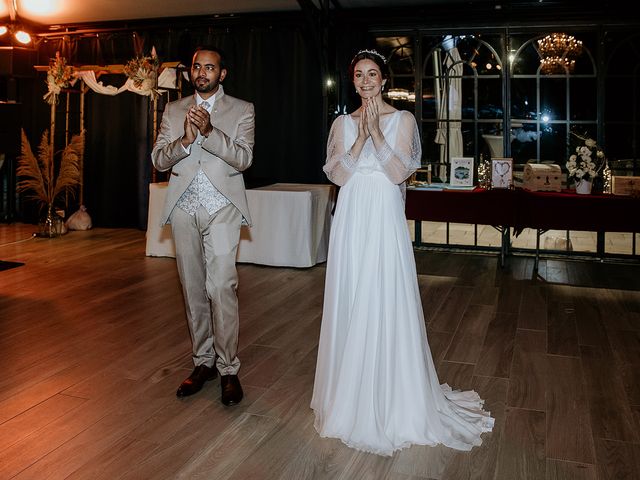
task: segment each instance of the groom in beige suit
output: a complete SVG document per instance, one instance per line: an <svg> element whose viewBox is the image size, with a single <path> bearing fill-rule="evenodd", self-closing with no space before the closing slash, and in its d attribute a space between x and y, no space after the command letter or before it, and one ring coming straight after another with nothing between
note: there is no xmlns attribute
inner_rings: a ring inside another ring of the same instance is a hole
<svg viewBox="0 0 640 480"><path fill-rule="evenodd" d="M227 406L241 402L243 394L237 374L241 364L237 356L239 321L238 312L236 259L241 223L250 221L242 172L252 164L254 139L254 108L252 104L225 94L221 83L227 74L223 53L215 47L199 47L194 54L191 70L191 79L196 91L194 95L169 103L166 107L157 139L152 152L153 165L160 171L172 169L162 223L170 223L175 241L177 266L183 289L187 318L191 336L195 369L177 390L177 397L183 397L197 393L206 381L214 379L219 371L221 376L221 402Z"/></svg>

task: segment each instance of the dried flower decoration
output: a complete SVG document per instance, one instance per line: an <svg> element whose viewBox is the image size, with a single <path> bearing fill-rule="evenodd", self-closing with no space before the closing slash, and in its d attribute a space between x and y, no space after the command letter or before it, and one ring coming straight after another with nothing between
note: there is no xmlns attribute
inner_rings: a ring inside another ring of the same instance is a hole
<svg viewBox="0 0 640 480"><path fill-rule="evenodd" d="M133 83L135 87L139 89L145 94L155 98L159 93L157 89L157 77L160 64L159 60L154 51L151 56L143 56L134 58L127 63L124 68L124 72Z"/></svg>
<svg viewBox="0 0 640 480"><path fill-rule="evenodd" d="M72 66L68 65L65 58L60 56L59 52L56 52L56 57L50 60L49 68L47 74L47 83L48 91L42 98L50 105L55 105L58 101L58 96L63 88L69 88L74 77L74 69Z"/></svg>
<svg viewBox="0 0 640 480"><path fill-rule="evenodd" d="M81 183L80 164L84 151L84 131L79 134L73 136L70 142L62 152L52 152L53 147L50 143L48 129L42 135L37 157L33 152L24 130L21 130L21 153L18 159L18 167L16 172L20 180L17 184L17 192L30 192L32 198L51 208L58 197L65 192L73 196L75 192L75 187ZM56 161L54 157L60 154L60 160Z"/></svg>

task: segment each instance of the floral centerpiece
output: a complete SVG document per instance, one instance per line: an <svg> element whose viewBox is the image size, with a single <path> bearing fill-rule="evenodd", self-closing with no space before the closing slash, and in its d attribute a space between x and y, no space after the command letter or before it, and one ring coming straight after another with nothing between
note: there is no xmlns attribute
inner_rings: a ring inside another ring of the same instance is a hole
<svg viewBox="0 0 640 480"><path fill-rule="evenodd" d="M147 56L140 56L128 61L124 68L124 72L127 76L133 82L134 86L154 98L158 95L157 84L157 76L160 63L158 57L154 54Z"/></svg>
<svg viewBox="0 0 640 480"><path fill-rule="evenodd" d="M47 74L47 82L48 92L42 97L48 104L52 105L56 104L58 100L58 96L63 88L69 88L70 85L74 76L74 69L72 66L68 65L65 58L60 56L59 52L56 52L56 57L50 61L49 68Z"/></svg>
<svg viewBox="0 0 640 480"><path fill-rule="evenodd" d="M575 150L576 153L571 155L566 164L568 172L568 177L575 182L577 190L588 184L590 188L592 180L598 175L605 162L605 154L603 149L591 138L578 135L573 133L578 139L582 140L583 144L577 146Z"/></svg>

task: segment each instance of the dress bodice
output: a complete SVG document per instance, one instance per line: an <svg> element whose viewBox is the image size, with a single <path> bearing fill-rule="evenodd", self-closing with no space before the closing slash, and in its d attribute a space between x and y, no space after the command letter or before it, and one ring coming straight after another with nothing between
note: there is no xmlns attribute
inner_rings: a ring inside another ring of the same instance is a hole
<svg viewBox="0 0 640 480"><path fill-rule="evenodd" d="M355 171L364 174L369 174L375 171L383 172L383 169L375 155L376 150L372 139L368 138L361 152L359 160L356 165ZM391 146L395 146L400 115L400 111L396 111L380 119L380 126L387 143ZM346 115L344 138L344 146L345 150L349 150L354 143L357 137L359 119L350 115Z"/></svg>
<svg viewBox="0 0 640 480"><path fill-rule="evenodd" d="M379 172L385 175L390 182L396 185L401 185L420 166L421 158L421 145L420 134L414 116L407 111L395 111L380 118L379 125L384 138L383 144L376 147L372 139L368 138L355 159L351 154L351 150L356 140L358 133L358 119L348 115L341 115L333 122L329 135L327 147L327 160L323 169L331 181L341 186L345 185L354 174L367 174Z"/></svg>

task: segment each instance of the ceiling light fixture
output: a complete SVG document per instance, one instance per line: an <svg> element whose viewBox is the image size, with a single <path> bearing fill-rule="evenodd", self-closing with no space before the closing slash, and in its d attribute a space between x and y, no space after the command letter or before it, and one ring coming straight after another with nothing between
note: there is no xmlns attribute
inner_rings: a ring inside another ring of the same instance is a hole
<svg viewBox="0 0 640 480"><path fill-rule="evenodd" d="M12 41L14 40L21 45L29 45L32 41L32 37L22 26L18 24L10 23L9 25L0 25L0 38L10 35Z"/></svg>
<svg viewBox="0 0 640 480"><path fill-rule="evenodd" d="M9 23L4 25L0 25L0 37L5 37L8 33L11 37L12 41L15 40L21 45L29 45L32 41L31 35L27 32L18 18L16 0L6 0L5 5L8 12L9 19Z"/></svg>
<svg viewBox="0 0 640 480"><path fill-rule="evenodd" d="M404 100L406 101L408 99L409 91L405 89L399 88L391 88L387 93L387 97L392 100Z"/></svg>
<svg viewBox="0 0 640 480"><path fill-rule="evenodd" d="M393 100L407 101L411 102L415 102L415 92L410 92L409 90L401 88L391 88L388 92L384 94L388 99Z"/></svg>
<svg viewBox="0 0 640 480"><path fill-rule="evenodd" d="M31 43L31 35L27 32L21 29L14 32L14 38L19 42L22 44L26 45L30 43Z"/></svg>
<svg viewBox="0 0 640 480"><path fill-rule="evenodd" d="M583 46L581 41L570 35L563 33L552 33L538 40L538 44L540 55L541 71L545 74L563 74L566 72L574 72L576 58L582 53Z"/></svg>

